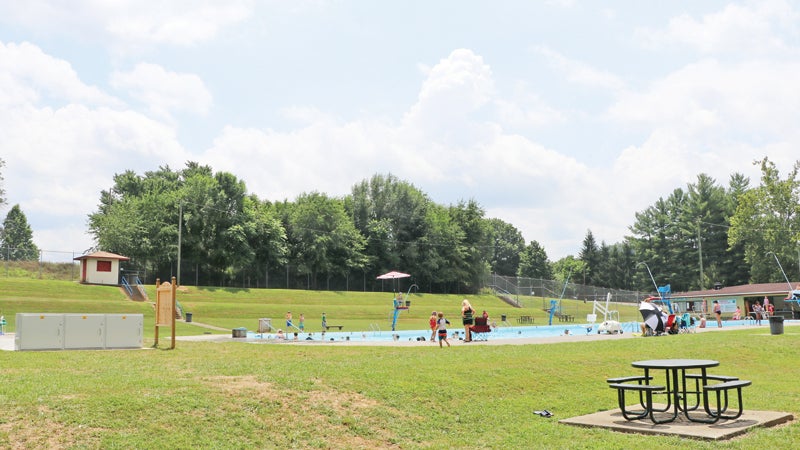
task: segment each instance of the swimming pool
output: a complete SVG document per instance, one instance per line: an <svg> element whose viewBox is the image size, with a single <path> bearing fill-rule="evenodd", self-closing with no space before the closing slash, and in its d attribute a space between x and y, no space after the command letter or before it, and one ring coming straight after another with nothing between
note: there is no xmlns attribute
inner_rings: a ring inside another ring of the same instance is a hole
<svg viewBox="0 0 800 450"><path fill-rule="evenodd" d="M394 331L388 330L386 331L357 331L347 332L341 331L321 333L300 333L297 340L330 341L354 341L379 342L428 340L430 336L430 330L406 330ZM597 334L598 322L589 330L587 324L575 323L567 324L531 326L501 326L494 329L489 335L489 340L502 339L533 338L542 338L564 336L567 329L571 335ZM248 331L247 338L257 340L275 340L274 334ZM621 322L623 333L640 333L639 322ZM733 328L746 325L754 325L754 321L740 320L738 321L723 321L723 328ZM453 339L453 333L458 332L458 336L463 338L463 328L452 327L448 330L450 339ZM761 326L769 331L769 321L763 319ZM707 328L716 328L715 322L707 322ZM797 322L787 320L786 323ZM293 339L290 333L289 340Z"/></svg>

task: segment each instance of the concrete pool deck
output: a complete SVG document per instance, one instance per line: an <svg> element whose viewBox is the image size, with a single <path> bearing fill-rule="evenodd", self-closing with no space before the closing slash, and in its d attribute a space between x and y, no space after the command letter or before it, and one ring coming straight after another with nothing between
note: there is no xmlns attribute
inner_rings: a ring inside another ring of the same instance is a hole
<svg viewBox="0 0 800 450"><path fill-rule="evenodd" d="M287 340L252 338L232 338L231 335L210 334L194 336L186 336L178 337L177 340L190 341L236 342L247 343L289 345L321 345L354 346L419 346L423 347L438 346L438 342L409 340L387 341L371 341L367 339L361 339L354 333L350 340L320 340L318 332L313 334L316 339L309 341L302 339L295 341L291 339ZM639 333L607 334L599 334L595 333L586 334L575 334L554 336L510 338L492 338L491 332L487 341L475 341L468 343L455 339L449 339L451 345L483 346L488 345L515 345L548 344L636 338L643 338ZM696 328L697 333L725 331L743 329L762 328L765 335L771 335L769 323L759 325L738 325L734 327L712 328ZM800 321L786 321L783 334L800 336ZM648 339L668 338L669 335L658 337L648 337Z"/></svg>

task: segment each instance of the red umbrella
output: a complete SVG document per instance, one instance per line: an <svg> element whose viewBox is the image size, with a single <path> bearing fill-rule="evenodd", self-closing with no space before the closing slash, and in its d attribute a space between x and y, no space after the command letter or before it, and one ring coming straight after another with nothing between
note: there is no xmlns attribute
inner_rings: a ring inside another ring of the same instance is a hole
<svg viewBox="0 0 800 450"><path fill-rule="evenodd" d="M402 278L407 278L412 275L396 271L392 271L378 276L377 279L384 280L396 280ZM396 285L397 290L399 291L399 286Z"/></svg>
<svg viewBox="0 0 800 450"><path fill-rule="evenodd" d="M412 275L396 271L392 271L378 276L377 279L381 279L382 280L387 279L391 279L406 278L411 276Z"/></svg>

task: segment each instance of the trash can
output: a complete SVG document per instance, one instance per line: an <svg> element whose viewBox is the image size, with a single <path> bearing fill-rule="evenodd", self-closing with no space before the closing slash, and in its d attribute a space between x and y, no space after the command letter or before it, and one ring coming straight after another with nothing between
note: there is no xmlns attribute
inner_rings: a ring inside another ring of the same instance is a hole
<svg viewBox="0 0 800 450"><path fill-rule="evenodd" d="M192 321L193 315L191 312L187 312L186 314L185 312L185 322L187 323L191 323Z"/></svg>
<svg viewBox="0 0 800 450"><path fill-rule="evenodd" d="M238 327L240 328L234 328L232 331L232 337L235 338L246 338L247 336L247 329L243 327Z"/></svg>
<svg viewBox="0 0 800 450"><path fill-rule="evenodd" d="M770 331L772 335L779 335L784 333L784 318L781 316L772 316L769 318L770 326Z"/></svg>
<svg viewBox="0 0 800 450"><path fill-rule="evenodd" d="M410 299L409 301L408 299L406 302L405 300L405 305L406 307L410 307L411 303Z"/></svg>
<svg viewBox="0 0 800 450"><path fill-rule="evenodd" d="M507 315L505 314L501 314L501 322L506 322L507 320Z"/></svg>

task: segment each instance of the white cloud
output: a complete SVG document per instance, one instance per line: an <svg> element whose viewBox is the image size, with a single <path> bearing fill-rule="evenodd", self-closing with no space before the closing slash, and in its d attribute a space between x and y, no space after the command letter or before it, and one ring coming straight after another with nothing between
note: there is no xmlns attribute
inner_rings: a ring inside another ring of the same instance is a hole
<svg viewBox="0 0 800 450"><path fill-rule="evenodd" d="M5 44L0 41L0 101L0 105L23 104L29 103L34 104L43 103L43 95L48 96L50 101L68 102L73 101L99 105L120 106L122 102L104 93L96 87L83 84L69 63L46 54L38 47L29 43L16 44L12 43Z"/></svg>
<svg viewBox="0 0 800 450"><path fill-rule="evenodd" d="M561 54L545 46L536 46L534 49L535 52L545 57L551 67L564 75L568 81L585 86L606 89L614 91L620 90L625 87L624 81L613 73L595 68L588 64L568 58Z"/></svg>
<svg viewBox="0 0 800 450"><path fill-rule="evenodd" d="M32 0L23 2L0 2L0 16L4 17L3 21L37 30L41 33L75 34L96 39L100 36L124 47L137 47L163 44L181 46L193 45L216 37L222 29L246 21L253 13L255 3L251 0L233 0L222 2L211 0L179 0L147 4L134 0L119 0L111 2L86 0L67 2L47 0Z"/></svg>
<svg viewBox="0 0 800 450"><path fill-rule="evenodd" d="M76 243L73 233L62 233L58 230L85 228L86 216L95 209L100 191L111 187L113 174L129 170L150 170L164 164L178 165L189 159L186 152L177 141L174 129L137 113L122 108L123 103L94 86L83 84L67 62L45 55L39 48L29 44L17 45L0 45L0 84L8 94L0 94L0 154L7 163L3 174L8 199L11 204L19 203L27 216L40 219L34 228L37 246L52 250L86 249L91 245L91 239L85 235Z"/></svg>
<svg viewBox="0 0 800 450"><path fill-rule="evenodd" d="M565 113L548 105L539 95L530 91L525 84L519 82L510 98L498 98L494 100L495 118L498 122L508 127L523 128L533 127L537 128L566 122L568 118Z"/></svg>
<svg viewBox="0 0 800 450"><path fill-rule="evenodd" d="M459 21L430 20L436 27L391 37L393 15L378 16L347 3L313 0L289 5L251 2L179 1L145 7L130 0L114 2L0 2L0 21L11 24L0 33L44 42L0 44L0 155L9 163L3 173L10 202L19 203L34 223L37 244L48 249L83 250L92 244L76 237L96 205L100 190L110 188L113 174L130 169L140 174L166 164L178 169L189 159L235 174L263 199L281 200L314 190L334 195L348 194L352 185L376 173L390 173L416 185L440 204L474 197L494 217L516 225L528 240L539 240L553 259L576 252L588 228L607 243L619 242L638 212L705 171L723 184L734 171L757 177L751 161L766 156L785 168L797 158L800 93L795 87L798 70L796 12L786 2L736 2L704 16L649 16L647 23L664 23L663 30L644 30L638 36L660 49L649 56L620 43L626 35L632 38L640 17L588 10L570 1L559 3L571 12L562 16L564 37L605 32L611 19L616 33L601 46L592 41L552 40L552 47L537 47L540 64L507 64L542 40L535 16L519 30L486 28L491 40L474 39L475 50L460 48L448 53L429 36L474 35L474 30L457 28ZM213 99L204 82L213 68L191 58L220 58L217 52L243 52L230 60L235 71L268 54L270 76L237 79L236 89L216 88ZM308 83L324 86L336 70L359 75L347 78L382 96L371 105L368 94L326 97L325 88L315 92L320 101L292 97ZM359 42L368 41L408 69L388 75L380 65L359 65L371 47L355 47L350 28L364 17L375 23L358 31ZM174 67L192 67L198 74L169 71L174 46L198 46L182 54ZM250 26L259 27L260 37L300 44L281 48L241 37L254 35ZM397 105L410 105L401 114L377 118L351 111L397 111ZM187 134L203 150L189 151L179 143L177 129ZM194 135L193 118L181 113L202 114L205 130ZM464 16L481 17L479 7L462 5ZM109 81L115 92L80 79ZM324 55L315 53L322 38L330 46ZM135 49L147 50L149 63L137 59ZM562 79L579 92L559 91ZM269 93L240 101L243 92ZM570 111L559 111L554 104L570 104ZM602 68L586 61L604 61Z"/></svg>
<svg viewBox="0 0 800 450"><path fill-rule="evenodd" d="M395 124L362 119L345 122L336 121L313 108L288 108L287 114L303 122L303 127L288 132L228 127L203 157L203 161L218 170L231 171L246 181L249 189L265 199L294 199L299 193L316 190L335 195L348 194L353 184L376 173L392 173L413 183L427 193L439 192L432 200L445 204L468 198L491 198L494 202L514 208L549 208L561 204L584 208L573 187L595 182L591 169L572 158L567 157L521 136L507 133L484 114L476 114L497 101L490 69L475 53L463 49L454 52L431 69L428 78L422 83L417 103ZM542 215L535 215L514 223L529 235L540 228ZM571 226L583 228L586 222L579 220ZM464 133L458 139L453 132Z"/></svg>
<svg viewBox="0 0 800 450"><path fill-rule="evenodd" d="M783 52L788 49L788 44L775 32L780 30L796 35L798 30L797 26L798 12L794 10L793 5L782 0L748 2L744 4L729 4L721 11L705 15L699 20L687 14L680 15L670 20L668 26L664 30L640 29L637 34L643 44L651 46L671 45L675 44L689 47L703 53L733 53L739 55L745 54L759 56L776 51Z"/></svg>
<svg viewBox="0 0 800 450"><path fill-rule="evenodd" d="M212 96L199 76L192 74L170 72L158 65L139 62L131 72L114 72L111 77L110 84L117 89L128 90L133 97L146 104L155 115L165 118L169 118L173 112L180 112L184 111L196 114L206 114L212 106Z"/></svg>
<svg viewBox="0 0 800 450"><path fill-rule="evenodd" d="M645 91L624 93L609 109L609 116L620 123L640 122L660 128L671 128L684 135L692 133L730 133L735 134L747 129L756 130L759 136L768 133L775 138L781 138L782 133L794 133L795 119L800 113L800 92L794 88L794 76L800 69L800 63L792 61L786 62L753 61L741 63L725 64L711 59L688 65L654 82Z"/></svg>
<svg viewBox="0 0 800 450"><path fill-rule="evenodd" d="M404 124L415 131L428 133L457 142L462 142L470 138L468 131L464 126L470 122L470 117L488 104L494 93L494 85L490 67L484 63L482 58L467 49L457 49L430 69L420 90L416 104L413 105L404 118Z"/></svg>

